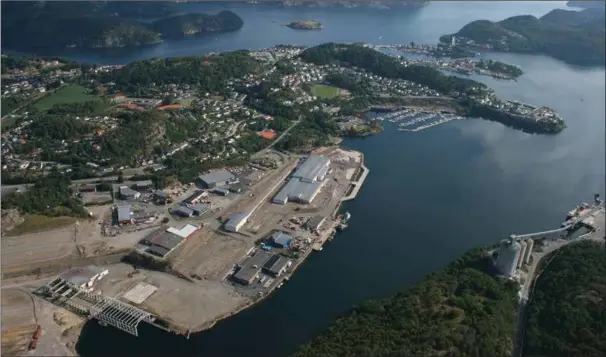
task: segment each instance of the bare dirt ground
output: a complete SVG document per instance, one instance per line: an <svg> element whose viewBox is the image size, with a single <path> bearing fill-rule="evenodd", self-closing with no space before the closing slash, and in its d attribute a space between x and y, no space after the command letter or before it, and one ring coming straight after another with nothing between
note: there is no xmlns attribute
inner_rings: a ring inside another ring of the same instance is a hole
<svg viewBox="0 0 606 357"><path fill-rule="evenodd" d="M207 279L220 281L227 273L253 245L254 241L250 239L248 243L245 239L237 239L230 236L207 230L203 229L194 235L188 238L186 242L180 247L171 263L174 269L188 276L196 275L203 279Z"/></svg>
<svg viewBox="0 0 606 357"><path fill-rule="evenodd" d="M103 279L97 287L104 295L109 296L121 297L140 282L145 282L159 288L138 307L159 316L185 332L188 329L195 330L200 328L248 303L249 299L235 292L233 287L218 281L204 280L194 283L189 282L166 273L144 270L130 278L126 275L134 270L131 265L124 264L115 264L108 267L110 272L107 277Z"/></svg>
<svg viewBox="0 0 606 357"><path fill-rule="evenodd" d="M3 236L1 244L2 269L8 269L67 257L75 252L76 244L80 242L88 243L101 240L100 229L98 223L99 218L89 220L80 220L75 224L65 228L43 232L18 236ZM90 209L96 217L100 217L107 206L97 206Z"/></svg>
<svg viewBox="0 0 606 357"><path fill-rule="evenodd" d="M9 288L2 287L2 355L13 356L23 355L34 356L72 356L76 354L74 350L84 319L66 310L28 293L33 290L32 286L23 285L19 287ZM26 351L38 323L41 327L42 331L35 351Z"/></svg>
<svg viewBox="0 0 606 357"><path fill-rule="evenodd" d="M32 336L36 329L36 320L34 312L34 305L30 296L25 292L16 289L2 290L1 304L2 308L1 312L2 322L2 351L3 355L22 355L27 349Z"/></svg>

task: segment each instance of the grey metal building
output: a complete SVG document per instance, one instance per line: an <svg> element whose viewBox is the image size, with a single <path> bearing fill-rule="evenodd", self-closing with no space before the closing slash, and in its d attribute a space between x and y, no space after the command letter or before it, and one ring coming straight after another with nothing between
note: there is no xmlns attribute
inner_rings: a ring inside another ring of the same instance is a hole
<svg viewBox="0 0 606 357"><path fill-rule="evenodd" d="M147 253L163 258L167 255L184 241L183 237L167 231L163 231L161 232L156 232L154 236L146 238L147 243L151 246L146 250Z"/></svg>
<svg viewBox="0 0 606 357"><path fill-rule="evenodd" d="M225 186L229 184L235 183L238 181L235 175L228 171L224 170L209 173L204 175L200 175L198 178L201 182L203 184L208 188L212 188Z"/></svg>
<svg viewBox="0 0 606 357"><path fill-rule="evenodd" d="M195 212L191 209L183 206L179 206L178 208L174 210L174 212L175 214L185 218L192 217L194 213Z"/></svg>
<svg viewBox="0 0 606 357"><path fill-rule="evenodd" d="M237 212L239 213L234 213L224 225L224 229L231 232L238 232L240 228L245 225L247 221L250 216L251 212Z"/></svg>
<svg viewBox="0 0 606 357"><path fill-rule="evenodd" d="M132 189L127 186L121 186L119 189L119 194L122 199L126 200L130 200L139 198L141 195L141 193L136 191Z"/></svg>
<svg viewBox="0 0 606 357"><path fill-rule="evenodd" d="M119 206L116 208L117 214L117 220L119 224L128 224L132 223L132 206L130 205L122 205L124 206Z"/></svg>
<svg viewBox="0 0 606 357"><path fill-rule="evenodd" d="M268 261L263 265L262 270L266 273L275 277L281 276L287 270L291 263L288 259L277 254L272 255Z"/></svg>
<svg viewBox="0 0 606 357"><path fill-rule="evenodd" d="M285 204L289 201L302 203L306 204L311 203L316 196L320 191L325 182L324 180L330 169L330 158L323 156L312 155L307 158L297 169L286 184L272 199L272 203Z"/></svg>
<svg viewBox="0 0 606 357"><path fill-rule="evenodd" d="M312 231L318 231L323 223L325 222L326 218L325 216L317 215L311 218L310 218L306 225L307 228Z"/></svg>
<svg viewBox="0 0 606 357"><path fill-rule="evenodd" d="M207 212L210 208L210 206L209 204L205 204L199 203L189 207L189 209L191 209L195 215L202 215Z"/></svg>
<svg viewBox="0 0 606 357"><path fill-rule="evenodd" d="M258 278L259 274L263 266L269 261L272 256L272 254L263 251L259 251L251 257L246 258L242 263L238 265L238 271L233 275L232 279L244 285L248 285Z"/></svg>

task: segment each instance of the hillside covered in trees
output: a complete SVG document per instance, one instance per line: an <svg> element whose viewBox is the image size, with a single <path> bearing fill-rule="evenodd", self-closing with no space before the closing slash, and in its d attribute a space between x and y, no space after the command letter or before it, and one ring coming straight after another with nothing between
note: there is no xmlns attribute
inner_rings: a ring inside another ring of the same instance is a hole
<svg viewBox="0 0 606 357"><path fill-rule="evenodd" d="M209 92L221 91L229 79L242 77L250 73L254 73L261 69L261 64L245 51L235 51L212 56L176 57L161 59L152 59L134 62L118 70L102 74L98 78L102 83L115 82L115 90L132 94L136 96L150 96L159 93L141 93L139 89L153 83L157 85L176 84L188 84L198 86Z"/></svg>
<svg viewBox="0 0 606 357"><path fill-rule="evenodd" d="M558 251L551 262L547 265L537 281L533 295L529 303L524 348L524 356L547 356L592 357L604 356L606 349L606 252L603 244L586 241L565 247Z"/></svg>
<svg viewBox="0 0 606 357"><path fill-rule="evenodd" d="M356 307L346 316L339 319L327 331L300 348L295 357L317 357L356 356L373 357L386 356L467 356L471 357L506 356L511 354L516 319L517 297L517 284L490 275L491 263L484 250L472 250L444 269L429 275L407 291L386 299L366 302Z"/></svg>
<svg viewBox="0 0 606 357"><path fill-rule="evenodd" d="M572 64L603 66L605 57L605 14L603 9L590 8L582 11L571 11L556 9L539 18L530 15L514 16L498 22L493 22L486 20L477 20L466 25L454 35L466 46L465 39L473 40L475 45L488 45L495 51L544 54ZM444 43L450 43L452 35L444 35L439 40Z"/></svg>
<svg viewBox="0 0 606 357"><path fill-rule="evenodd" d="M175 14L178 10L175 3L148 1L120 2L91 1L79 2L19 1L21 2L3 2L1 6L2 12L2 46L9 49L24 50L47 48L77 47L82 48L118 48L157 44L168 38L179 38L195 35L236 30L242 27L242 19L232 12L224 11L216 15L200 14ZM155 21L140 21L143 19L154 19Z"/></svg>
<svg viewBox="0 0 606 357"><path fill-rule="evenodd" d="M327 43L304 50L300 57L305 61L319 65L334 64L342 66L356 66L376 75L388 78L396 78L406 80L426 86L442 93L451 94L472 92L476 89L487 88L484 84L471 80L443 74L437 70L426 66L416 65L404 65L397 59L364 46L356 44L344 44Z"/></svg>

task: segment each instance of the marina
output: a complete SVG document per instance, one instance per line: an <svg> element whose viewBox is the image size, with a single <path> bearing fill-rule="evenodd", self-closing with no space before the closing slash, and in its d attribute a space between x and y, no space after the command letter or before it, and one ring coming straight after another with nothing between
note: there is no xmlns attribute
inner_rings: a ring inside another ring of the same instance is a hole
<svg viewBox="0 0 606 357"><path fill-rule="evenodd" d="M399 126L398 130L408 132L416 132L454 120L461 120L465 118L451 113L424 111L417 111L407 108L405 109L396 111L373 118L372 120L389 121Z"/></svg>

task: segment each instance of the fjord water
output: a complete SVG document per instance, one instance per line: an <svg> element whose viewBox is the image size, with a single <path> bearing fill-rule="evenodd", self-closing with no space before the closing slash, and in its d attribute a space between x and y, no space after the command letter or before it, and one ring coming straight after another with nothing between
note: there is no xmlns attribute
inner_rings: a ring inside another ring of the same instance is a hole
<svg viewBox="0 0 606 357"><path fill-rule="evenodd" d="M85 326L77 349L82 356L128 355L133 356L286 356L357 303L369 298L384 297L404 290L430 272L443 267L467 249L494 243L512 233L530 232L559 226L567 211L582 200L590 200L594 192L605 192L605 148L604 69L575 68L546 57L504 54L490 56L520 66L527 73L516 82L494 80L483 77L475 78L494 88L501 97L552 107L568 122L568 129L555 136L531 135L480 119L453 122L416 133L401 133L387 122L385 133L365 139L346 140L343 145L363 152L370 174L357 198L343 207L353 215L349 227L319 253L313 254L288 283L261 304L219 323L211 330L192 335L189 340L141 325L139 339L91 321ZM165 45L127 58L89 54L88 60L119 63L146 57L184 55L210 51L243 48L261 48L280 43L318 43L332 41L367 41L377 43L434 42L440 34L452 32L471 20L482 18L497 20L517 14L541 15L565 3L533 2L444 2L431 4L416 14L346 13L332 10L256 8L249 5L232 5L246 23L241 32L221 35L206 41L194 40ZM275 26L274 20L285 22L297 19L312 19L325 23L325 29L318 32L298 32Z"/></svg>

